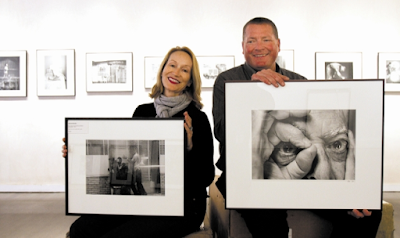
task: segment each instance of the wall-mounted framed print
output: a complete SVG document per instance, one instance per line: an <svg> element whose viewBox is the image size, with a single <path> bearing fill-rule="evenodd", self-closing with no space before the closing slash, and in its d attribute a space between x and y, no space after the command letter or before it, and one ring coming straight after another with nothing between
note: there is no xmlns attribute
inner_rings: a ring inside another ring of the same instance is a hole
<svg viewBox="0 0 400 238"><path fill-rule="evenodd" d="M316 79L337 80L362 79L362 52L316 52L315 56L316 68L315 67L316 75Z"/></svg>
<svg viewBox="0 0 400 238"><path fill-rule="evenodd" d="M382 204L383 123L384 103L384 80L361 80L316 80L288 81L285 87L278 90L263 83L246 81L226 82L226 158L226 177L226 208L329 209L353 209L358 206L367 209L380 209ZM246 199L242 198L246 193Z"/></svg>
<svg viewBox="0 0 400 238"><path fill-rule="evenodd" d="M199 65L200 74L202 82L202 88L212 88L214 85L215 80L219 74L235 66L235 57L233 56L197 56L197 60Z"/></svg>
<svg viewBox="0 0 400 238"><path fill-rule="evenodd" d="M157 74L163 59L163 57L159 56L149 56L144 58L145 76L144 84L146 89L150 89L155 85L157 78Z"/></svg>
<svg viewBox="0 0 400 238"><path fill-rule="evenodd" d="M75 51L71 49L65 50L37 50L37 96L75 96Z"/></svg>
<svg viewBox="0 0 400 238"><path fill-rule="evenodd" d="M66 215L79 214L106 214L141 215L183 216L183 191L184 179L183 175L184 163L184 129L182 125L183 119L154 119L120 118L65 118L66 143L68 150L66 161Z"/></svg>
<svg viewBox="0 0 400 238"><path fill-rule="evenodd" d="M276 63L282 68L292 71L294 71L294 50L280 50L280 51L276 60Z"/></svg>
<svg viewBox="0 0 400 238"><path fill-rule="evenodd" d="M392 92L399 92L400 90L400 52L395 53L395 52L389 53L391 52L382 52L378 53L378 78L386 80L385 81L385 91Z"/></svg>
<svg viewBox="0 0 400 238"><path fill-rule="evenodd" d="M86 53L86 72L87 92L133 92L133 84L132 53L127 52L125 53Z"/></svg>
<svg viewBox="0 0 400 238"><path fill-rule="evenodd" d="M0 51L0 97L26 97L27 93L27 74L26 72L27 68L26 64L26 60L27 52L22 50L20 51Z"/></svg>

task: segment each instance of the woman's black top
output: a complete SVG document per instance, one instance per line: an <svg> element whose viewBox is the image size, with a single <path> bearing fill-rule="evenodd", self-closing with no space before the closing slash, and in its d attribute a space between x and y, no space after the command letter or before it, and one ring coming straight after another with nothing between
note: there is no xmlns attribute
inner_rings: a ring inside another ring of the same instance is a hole
<svg viewBox="0 0 400 238"><path fill-rule="evenodd" d="M186 109L172 116L172 118L184 118L183 114L186 110L192 119L193 135L192 139L193 143L192 151L188 151L185 147L184 156L184 207L185 217L190 217L194 215L200 215L205 213L206 200L207 194L206 189L213 181L215 173L213 158L214 151L213 144L213 136L209 121L205 113L198 109L192 101ZM136 118L155 118L156 114L153 102L148 104L143 104L137 107L133 115ZM186 132L184 129L184 139L186 143Z"/></svg>

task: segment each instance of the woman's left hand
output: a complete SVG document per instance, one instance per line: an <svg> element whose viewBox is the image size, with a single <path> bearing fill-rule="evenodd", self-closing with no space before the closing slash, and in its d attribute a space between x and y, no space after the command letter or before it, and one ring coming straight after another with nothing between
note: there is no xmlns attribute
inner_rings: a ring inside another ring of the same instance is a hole
<svg viewBox="0 0 400 238"><path fill-rule="evenodd" d="M189 151L193 148L193 144L192 139L193 133L192 120L188 113L189 112L184 112L184 127L186 131L187 135L187 148Z"/></svg>

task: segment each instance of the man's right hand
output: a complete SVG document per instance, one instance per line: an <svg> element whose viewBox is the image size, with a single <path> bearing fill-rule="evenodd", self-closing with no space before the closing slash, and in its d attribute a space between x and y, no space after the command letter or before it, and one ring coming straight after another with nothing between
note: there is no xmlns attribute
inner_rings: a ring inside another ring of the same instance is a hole
<svg viewBox="0 0 400 238"><path fill-rule="evenodd" d="M288 81L289 79L288 77L280 74L270 69L264 69L252 75L251 80L259 81L263 82L268 85L273 85L274 87L285 86L285 81Z"/></svg>

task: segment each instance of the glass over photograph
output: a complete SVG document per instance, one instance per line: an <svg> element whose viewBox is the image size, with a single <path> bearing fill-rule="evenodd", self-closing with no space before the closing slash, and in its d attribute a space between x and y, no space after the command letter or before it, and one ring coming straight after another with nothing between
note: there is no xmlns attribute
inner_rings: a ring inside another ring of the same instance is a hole
<svg viewBox="0 0 400 238"><path fill-rule="evenodd" d="M92 76L91 80L94 84L98 83L111 84L116 84L120 83L125 84L127 76L126 71L126 66L127 64L125 60L110 60L106 61L93 61L92 64Z"/></svg>
<svg viewBox="0 0 400 238"><path fill-rule="evenodd" d="M47 55L49 56L44 56L44 63L45 69L44 67L42 72L44 75L44 89L47 90L66 90L67 88L67 81L69 78L67 74L67 55Z"/></svg>
<svg viewBox="0 0 400 238"><path fill-rule="evenodd" d="M165 140L86 140L86 190L87 194L118 195L134 195L165 196Z"/></svg>
<svg viewBox="0 0 400 238"><path fill-rule="evenodd" d="M353 79L353 63L351 62L325 62L325 67L326 69L325 74L325 78L328 80L338 80Z"/></svg>
<svg viewBox="0 0 400 238"><path fill-rule="evenodd" d="M252 161L253 165L258 164L262 164L264 173L264 179L301 179L324 180L355 180L355 155L354 151L355 145L355 110L275 110L271 111L259 110L252 110L252 137L256 144L253 140L253 145L258 145L258 148L253 148ZM259 162L260 158L263 163Z"/></svg>
<svg viewBox="0 0 400 238"><path fill-rule="evenodd" d="M387 60L386 63L386 83L400 84L400 60Z"/></svg>
<svg viewBox="0 0 400 238"><path fill-rule="evenodd" d="M0 57L0 90L19 90L20 88L20 58L18 57Z"/></svg>

